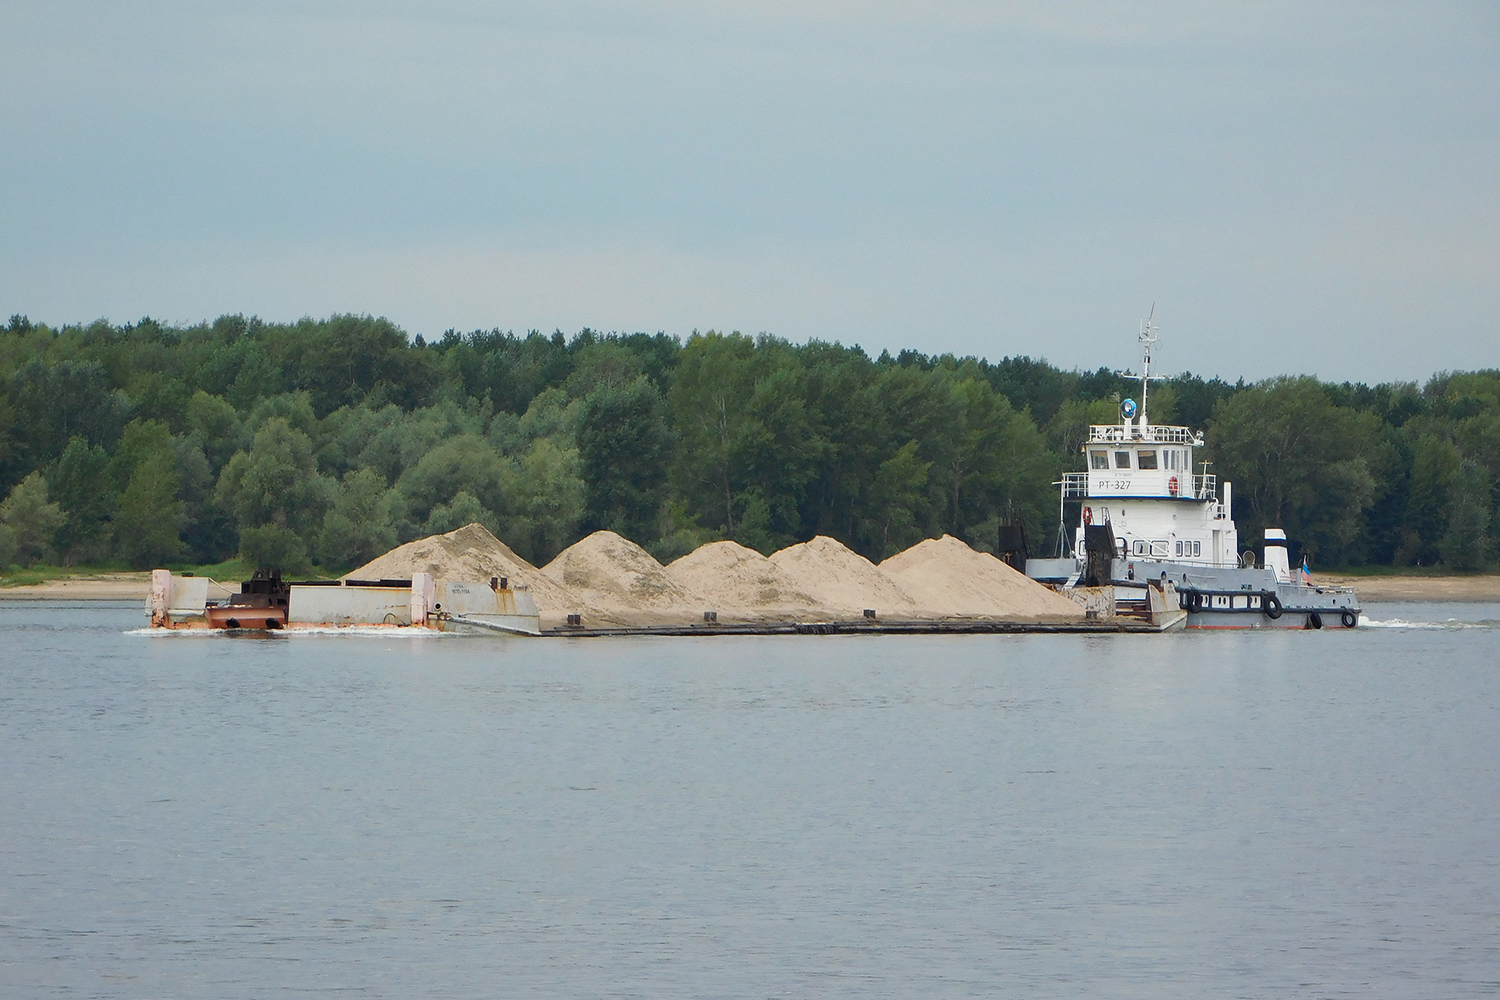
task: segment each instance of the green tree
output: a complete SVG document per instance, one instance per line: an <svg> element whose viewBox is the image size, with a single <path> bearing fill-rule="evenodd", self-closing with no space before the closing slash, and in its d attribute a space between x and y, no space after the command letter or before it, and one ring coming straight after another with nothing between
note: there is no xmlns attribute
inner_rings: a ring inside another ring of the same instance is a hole
<svg viewBox="0 0 1500 1000"><path fill-rule="evenodd" d="M1461 466L1462 458L1454 443L1429 432L1421 436L1416 443L1410 477L1410 489L1406 511L1404 539L1397 560L1407 564L1430 565L1441 559L1439 545L1447 533L1450 510L1450 486Z"/></svg>
<svg viewBox="0 0 1500 1000"><path fill-rule="evenodd" d="M123 491L131 479L135 470L142 462L155 455L172 449L173 437L166 425L158 421L136 419L130 421L124 428L118 446L110 459L109 472L117 489Z"/></svg>
<svg viewBox="0 0 1500 1000"><path fill-rule="evenodd" d="M357 469L346 474L339 487L337 499L325 515L318 546L319 557L325 566L347 568L361 565L393 547L397 542L391 511L393 495L379 474L370 469Z"/></svg>
<svg viewBox="0 0 1500 1000"><path fill-rule="evenodd" d="M871 558L882 559L921 541L925 534L923 527L927 502L927 482L931 463L921 459L918 442L912 440L903 445L894 455L882 462L871 488L870 502L867 507L869 522L865 528L865 534L877 543Z"/></svg>
<svg viewBox="0 0 1500 1000"><path fill-rule="evenodd" d="M408 536L427 521L434 507L450 503L459 492L466 492L477 499L486 510L505 511L508 505L507 496L516 473L511 463L502 457L481 437L470 434L454 437L434 447L402 475L395 488L399 493L403 516L408 526L399 533Z"/></svg>
<svg viewBox="0 0 1500 1000"><path fill-rule="evenodd" d="M642 375L623 385L602 384L585 398L581 426L578 437L582 479L586 485L584 530L608 528L647 546L658 538L661 506L665 498L666 465L670 444L664 401L655 387Z"/></svg>
<svg viewBox="0 0 1500 1000"><path fill-rule="evenodd" d="M116 551L126 562L137 568L151 568L180 557L185 549L179 534L186 519L184 505L177 495L180 479L175 457L169 448L145 456L135 467L121 496L117 515L115 519Z"/></svg>
<svg viewBox="0 0 1500 1000"><path fill-rule="evenodd" d="M427 534L444 534L478 522L493 534L499 534L502 529L495 513L485 507L475 496L461 489L448 504L440 504L434 507L423 530Z"/></svg>
<svg viewBox="0 0 1500 1000"><path fill-rule="evenodd" d="M240 533L240 554L243 559L258 568L276 569L286 573L295 573L304 571L311 565L305 541L297 533L286 527L274 524L266 524L242 529Z"/></svg>
<svg viewBox="0 0 1500 1000"><path fill-rule="evenodd" d="M810 420L806 404L806 374L788 344L765 336L756 341L743 336L711 333L691 338L683 349L669 396L680 444L674 475L677 486L699 513L705 527L715 528L742 543L765 550L793 541L803 530L802 508L828 447Z"/></svg>
<svg viewBox="0 0 1500 1000"><path fill-rule="evenodd" d="M235 452L244 448L248 443L240 418L234 407L221 397L199 390L189 398L186 410L187 435L199 443L214 470L219 470Z"/></svg>
<svg viewBox="0 0 1500 1000"><path fill-rule="evenodd" d="M118 501L118 495L109 472L109 457L101 446L89 444L82 436L74 436L48 476L50 496L55 498L64 515L64 522L55 535L55 545L64 562L70 564L80 558L99 558L106 551L111 532L111 523Z"/></svg>
<svg viewBox="0 0 1500 1000"><path fill-rule="evenodd" d="M311 439L279 416L269 418L254 436L250 450L237 453L225 466L219 477L215 492L215 502L231 516L240 533L242 554L248 555L244 548L245 529L270 525L296 534L306 551L305 537L322 526L324 514L336 496L336 486L317 471Z"/></svg>
<svg viewBox="0 0 1500 1000"><path fill-rule="evenodd" d="M1464 459L1453 475L1449 483L1450 505L1447 528L1439 547L1443 562L1453 569L1474 570L1481 568L1488 560L1490 513L1490 481L1485 469L1474 460Z"/></svg>
<svg viewBox="0 0 1500 1000"><path fill-rule="evenodd" d="M65 522L65 516L57 503L49 502L46 481L39 472L33 472L11 490L6 500L0 503L0 525L6 530L0 541L0 557L6 557L5 565L17 560L25 568L33 565L51 555L54 535Z"/></svg>
<svg viewBox="0 0 1500 1000"><path fill-rule="evenodd" d="M501 506L501 523L506 539L514 539L513 546L518 553L537 565L542 565L578 537L578 527L584 511L585 485L581 476L578 450L559 444L555 438L541 438L534 442L521 459L519 473L509 483L505 502Z"/></svg>
<svg viewBox="0 0 1500 1000"><path fill-rule="evenodd" d="M1379 459L1382 440L1377 416L1334 405L1325 387L1310 377L1276 379L1253 386L1217 403L1207 434L1219 479L1232 480L1241 536L1254 537L1267 527L1280 527L1312 557L1333 564L1348 556L1364 529L1366 513L1378 498L1379 487L1372 469Z"/></svg>

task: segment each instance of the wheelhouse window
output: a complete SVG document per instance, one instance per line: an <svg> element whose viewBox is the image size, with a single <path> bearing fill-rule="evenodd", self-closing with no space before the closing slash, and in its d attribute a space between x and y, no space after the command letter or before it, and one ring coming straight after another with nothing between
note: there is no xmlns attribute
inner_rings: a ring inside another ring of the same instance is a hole
<svg viewBox="0 0 1500 1000"><path fill-rule="evenodd" d="M1127 469L1131 468L1131 453L1128 451L1115 451L1115 467L1118 469Z"/></svg>
<svg viewBox="0 0 1500 1000"><path fill-rule="evenodd" d="M1157 452L1153 450L1143 450L1138 453L1138 468L1142 470L1154 470L1158 468Z"/></svg>
<svg viewBox="0 0 1500 1000"><path fill-rule="evenodd" d="M1091 451L1090 456L1091 468L1095 470L1109 469L1108 453L1104 451Z"/></svg>

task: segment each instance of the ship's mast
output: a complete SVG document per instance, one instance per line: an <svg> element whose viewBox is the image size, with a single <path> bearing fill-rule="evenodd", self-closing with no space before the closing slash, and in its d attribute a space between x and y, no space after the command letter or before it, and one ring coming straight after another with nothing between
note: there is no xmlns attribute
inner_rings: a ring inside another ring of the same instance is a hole
<svg viewBox="0 0 1500 1000"><path fill-rule="evenodd" d="M1141 377L1142 386L1139 422L1143 437L1149 426L1147 400L1152 350L1158 338L1158 329L1154 324L1154 302L1147 319L1142 322L1138 340L1142 346L1143 358Z"/></svg>

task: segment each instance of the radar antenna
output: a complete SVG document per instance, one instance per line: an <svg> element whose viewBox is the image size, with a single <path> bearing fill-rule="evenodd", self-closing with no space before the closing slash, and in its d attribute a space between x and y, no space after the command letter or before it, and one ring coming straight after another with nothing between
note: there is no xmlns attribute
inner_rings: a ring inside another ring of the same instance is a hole
<svg viewBox="0 0 1500 1000"><path fill-rule="evenodd" d="M1140 411L1140 421L1143 429L1149 425L1147 400L1152 350L1158 339L1158 329L1154 323L1154 301L1147 318L1142 322L1138 340L1142 346L1143 360L1141 376L1142 386L1142 395Z"/></svg>
<svg viewBox="0 0 1500 1000"><path fill-rule="evenodd" d="M1154 375L1150 373L1153 349L1158 339L1158 328L1154 323L1154 315L1155 303L1153 303L1147 318L1142 321L1138 339L1142 349L1143 358L1141 371L1139 375L1133 372L1123 371L1116 373L1126 378L1139 378L1142 384L1140 404L1138 410L1139 436L1144 435L1149 425L1149 419L1147 413L1147 401L1149 381L1153 379L1162 380L1167 376ZM1132 414L1126 413L1126 424Z"/></svg>

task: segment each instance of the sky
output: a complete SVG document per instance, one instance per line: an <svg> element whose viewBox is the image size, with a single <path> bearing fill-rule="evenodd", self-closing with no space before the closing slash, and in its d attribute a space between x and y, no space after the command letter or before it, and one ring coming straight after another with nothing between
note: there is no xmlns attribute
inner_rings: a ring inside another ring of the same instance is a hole
<svg viewBox="0 0 1500 1000"><path fill-rule="evenodd" d="M1066 368L1135 365L1139 322L1155 304L1159 370L1252 379L1292 373L1340 381L1422 380L1439 370L1500 367L1500 3L1014 3L799 0L508 2L99 2L7 0L0 7L0 312L58 325L102 318L188 323L236 312L278 321L343 312L388 316L412 335L481 328L691 332L712 329L939 353L1040 356Z"/></svg>

